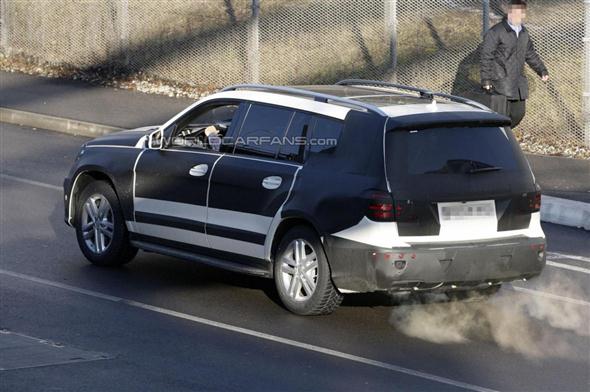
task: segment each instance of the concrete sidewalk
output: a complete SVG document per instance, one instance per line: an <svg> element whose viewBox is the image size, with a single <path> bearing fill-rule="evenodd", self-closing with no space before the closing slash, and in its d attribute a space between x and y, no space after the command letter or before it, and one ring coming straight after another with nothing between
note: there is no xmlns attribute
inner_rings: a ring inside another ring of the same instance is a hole
<svg viewBox="0 0 590 392"><path fill-rule="evenodd" d="M537 182L541 185L543 193L550 196L574 200L587 203L590 203L590 160L575 159L563 157L558 157L527 154L527 158L536 177Z"/></svg>
<svg viewBox="0 0 590 392"><path fill-rule="evenodd" d="M125 90L91 85L80 81L44 78L16 73L0 72L0 107L34 113L127 129L146 125L161 124L195 101L187 99L171 98L160 95L154 95Z"/></svg>
<svg viewBox="0 0 590 392"><path fill-rule="evenodd" d="M83 82L59 79L51 79L15 73L0 72L0 121L93 137L120 129L127 129L141 126L161 124L195 101L188 99L182 99L91 85ZM542 215L545 221L577 227L583 227L590 231L590 160L585 160L527 154L527 156L537 180L543 189L544 199Z"/></svg>

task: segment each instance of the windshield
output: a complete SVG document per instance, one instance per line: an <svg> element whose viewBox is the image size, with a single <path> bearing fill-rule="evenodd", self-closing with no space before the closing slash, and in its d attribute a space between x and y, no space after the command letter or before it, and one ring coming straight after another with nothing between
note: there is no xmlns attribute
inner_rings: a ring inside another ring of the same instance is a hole
<svg viewBox="0 0 590 392"><path fill-rule="evenodd" d="M389 174L399 179L406 176L419 175L471 174L484 175L491 172L516 171L524 169L523 160L517 144L510 132L498 127L483 127L477 128L458 127L454 128L438 128L419 130L389 132L386 137L387 159L390 166Z"/></svg>

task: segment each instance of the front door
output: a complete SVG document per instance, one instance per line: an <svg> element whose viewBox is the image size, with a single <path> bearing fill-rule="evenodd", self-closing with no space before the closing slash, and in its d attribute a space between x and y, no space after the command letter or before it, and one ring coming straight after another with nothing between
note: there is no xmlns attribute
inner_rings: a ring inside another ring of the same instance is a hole
<svg viewBox="0 0 590 392"><path fill-rule="evenodd" d="M137 162L135 173L134 216L133 231L142 237L137 239L178 248L206 247L207 243L205 231L208 183L216 161L221 157L221 153L194 152L181 149L146 150Z"/></svg>
<svg viewBox="0 0 590 392"><path fill-rule="evenodd" d="M139 158L134 168L134 221L131 225L130 230L134 239L194 252L199 252L208 247L205 228L207 216L207 201L209 182L216 163L222 156L222 145L212 143L212 136L219 140L234 126L233 119L238 117L240 102L214 101L197 107L170 126L174 131L166 135L169 139L162 150L145 150Z"/></svg>

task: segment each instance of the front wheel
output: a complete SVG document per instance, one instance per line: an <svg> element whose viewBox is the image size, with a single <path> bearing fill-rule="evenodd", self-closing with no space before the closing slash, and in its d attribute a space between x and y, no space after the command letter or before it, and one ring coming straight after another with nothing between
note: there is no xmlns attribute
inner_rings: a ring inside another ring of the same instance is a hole
<svg viewBox="0 0 590 392"><path fill-rule="evenodd" d="M91 263L101 266L118 266L127 263L133 259L137 253L137 248L132 247L129 242L129 237L124 218L116 195L110 184L103 181L97 181L91 183L82 190L76 206L75 223L77 241L82 252Z"/></svg>
<svg viewBox="0 0 590 392"><path fill-rule="evenodd" d="M274 280L281 300L287 309L298 315L317 315L328 314L334 311L342 302L343 296L332 283L331 274L326 255L317 234L311 229L305 226L297 226L287 232L279 244L274 263Z"/></svg>

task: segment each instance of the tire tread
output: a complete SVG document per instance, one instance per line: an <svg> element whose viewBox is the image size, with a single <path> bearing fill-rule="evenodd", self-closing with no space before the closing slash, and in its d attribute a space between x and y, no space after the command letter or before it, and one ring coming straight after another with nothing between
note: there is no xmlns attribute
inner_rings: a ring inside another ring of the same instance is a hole
<svg viewBox="0 0 590 392"><path fill-rule="evenodd" d="M333 285L331 281L327 289L326 289L322 298L316 306L310 311L309 315L324 315L332 313L335 309L339 307L343 300L343 296Z"/></svg>

